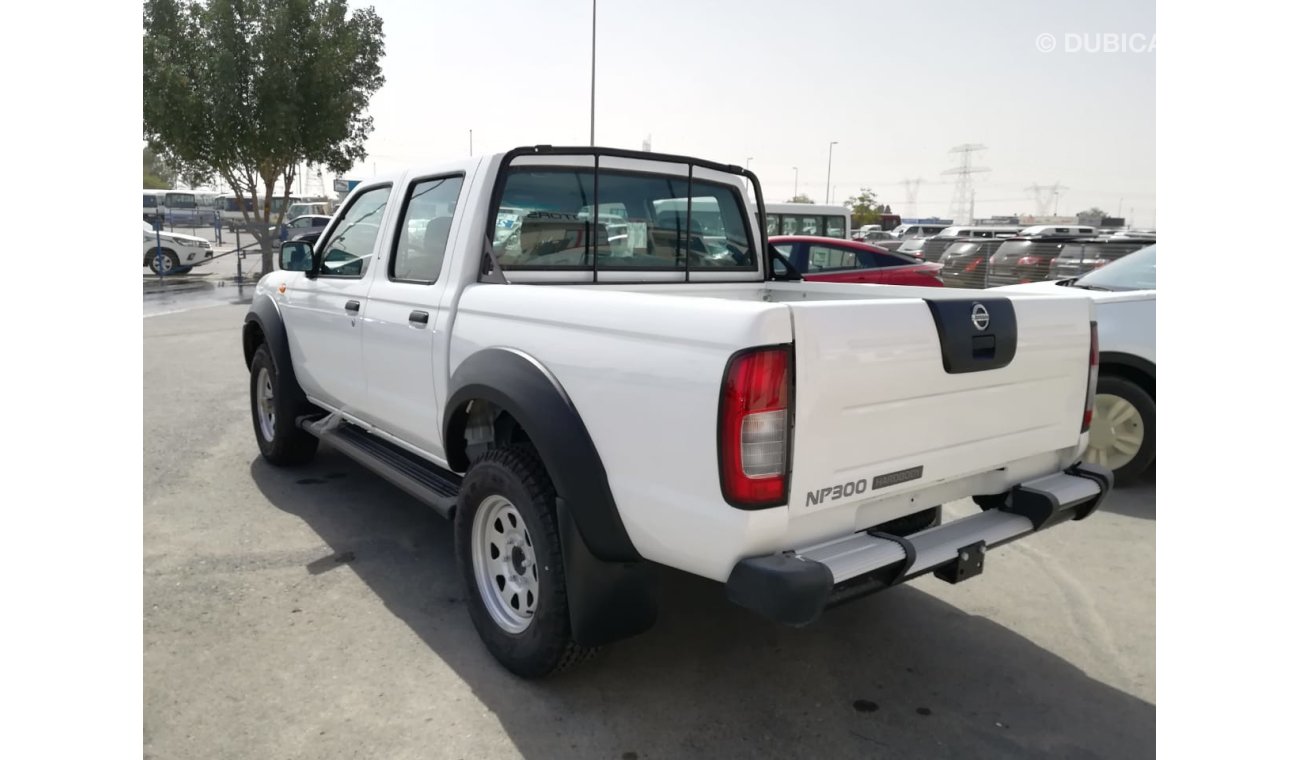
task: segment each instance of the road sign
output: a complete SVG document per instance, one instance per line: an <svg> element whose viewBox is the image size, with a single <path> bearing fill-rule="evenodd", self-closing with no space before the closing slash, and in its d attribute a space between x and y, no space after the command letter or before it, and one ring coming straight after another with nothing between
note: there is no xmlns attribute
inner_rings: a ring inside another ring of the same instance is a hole
<svg viewBox="0 0 1300 760"><path fill-rule="evenodd" d="M334 179L334 190L341 193L350 191L350 184L348 180L342 179Z"/></svg>

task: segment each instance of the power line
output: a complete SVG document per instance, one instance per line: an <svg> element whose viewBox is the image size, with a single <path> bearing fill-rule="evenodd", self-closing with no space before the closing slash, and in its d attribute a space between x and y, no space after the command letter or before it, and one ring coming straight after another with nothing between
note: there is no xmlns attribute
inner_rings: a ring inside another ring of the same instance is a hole
<svg viewBox="0 0 1300 760"><path fill-rule="evenodd" d="M1025 189L1035 201L1037 216L1047 216L1049 207L1053 209L1052 216L1056 215L1059 208L1059 197L1062 190L1069 190L1058 181L1052 185L1046 186L1035 183Z"/></svg>
<svg viewBox="0 0 1300 760"><path fill-rule="evenodd" d="M920 186L923 182L923 178L911 178L902 180L902 184L905 190L907 213L909 217L916 217L916 212L917 198Z"/></svg>
<svg viewBox="0 0 1300 760"><path fill-rule="evenodd" d="M950 209L950 214L954 220L966 216L966 223L973 221L973 184L971 178L973 174L991 171L988 167L971 166L972 156L975 152L985 150L986 146L979 144L963 144L950 149L949 153L955 153L960 155L958 166L944 171L941 175L951 175L957 177Z"/></svg>

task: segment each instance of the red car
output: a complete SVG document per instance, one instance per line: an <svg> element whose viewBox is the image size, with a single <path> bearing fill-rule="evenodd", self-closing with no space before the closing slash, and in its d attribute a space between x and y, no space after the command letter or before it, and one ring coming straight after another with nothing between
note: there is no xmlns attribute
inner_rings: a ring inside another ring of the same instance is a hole
<svg viewBox="0 0 1300 760"><path fill-rule="evenodd" d="M807 280L814 281L943 287L940 277L941 266L903 254L895 253L867 243L835 238L807 236L774 236L768 240Z"/></svg>

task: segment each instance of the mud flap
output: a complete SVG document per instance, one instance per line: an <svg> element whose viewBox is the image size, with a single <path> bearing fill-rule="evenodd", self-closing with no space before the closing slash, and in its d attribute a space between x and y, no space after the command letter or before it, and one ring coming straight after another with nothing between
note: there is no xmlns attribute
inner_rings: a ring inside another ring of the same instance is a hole
<svg viewBox="0 0 1300 760"><path fill-rule="evenodd" d="M651 566L645 561L621 563L603 561L593 556L581 537L568 506L562 498L556 498L556 507L572 635L575 642L583 646L595 647L640 634L652 627L657 618L656 579Z"/></svg>

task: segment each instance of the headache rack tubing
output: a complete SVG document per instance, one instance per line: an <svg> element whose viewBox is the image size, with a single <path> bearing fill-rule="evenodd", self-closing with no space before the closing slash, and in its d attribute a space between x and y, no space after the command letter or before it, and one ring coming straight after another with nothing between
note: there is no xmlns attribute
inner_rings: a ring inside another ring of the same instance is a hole
<svg viewBox="0 0 1300 760"><path fill-rule="evenodd" d="M577 146L573 147L539 145L512 149L504 155L494 182L489 209L489 228L485 230L486 240L491 241L492 212L498 208L503 194L506 171L515 158L523 156L590 156L594 158L593 175L593 204L595 221L587 224L599 224L599 161L601 157L624 158L683 164L688 166L687 213L687 249L685 267L686 282L690 280L689 256L690 252L689 238L694 167L700 167L744 177L751 183L756 201L758 221L757 236L761 246L764 280L774 279L771 257L767 235L767 220L760 182L755 174L746 168L686 156L615 148ZM594 252L592 258L593 283L599 281ZM587 234L588 245L594 247L593 234ZM499 264L492 262L499 272Z"/></svg>

